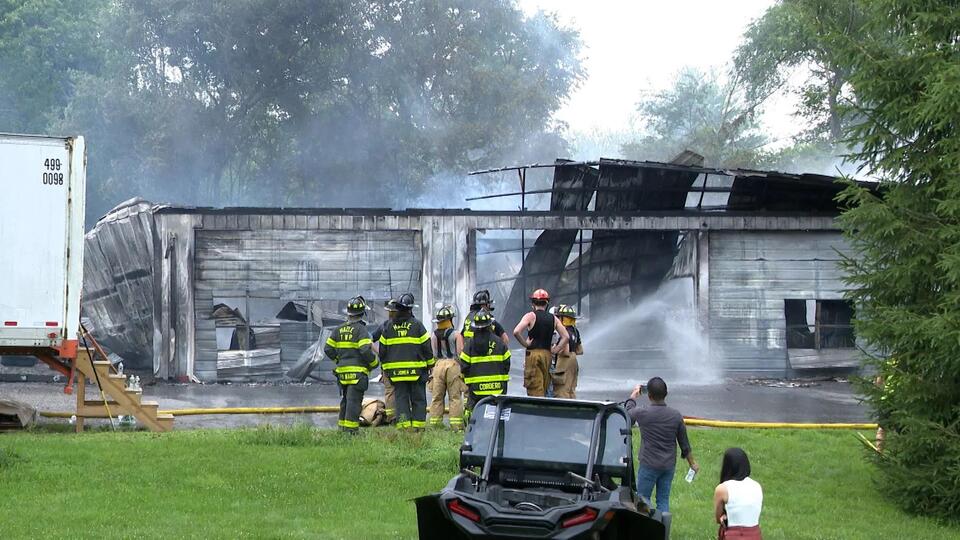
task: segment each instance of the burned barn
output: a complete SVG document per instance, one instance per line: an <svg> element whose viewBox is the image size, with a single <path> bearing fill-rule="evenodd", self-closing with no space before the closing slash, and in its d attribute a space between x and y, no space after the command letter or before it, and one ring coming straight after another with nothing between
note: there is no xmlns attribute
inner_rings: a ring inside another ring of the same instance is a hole
<svg viewBox="0 0 960 540"><path fill-rule="evenodd" d="M403 292L414 292L420 305L418 315L429 321L437 303L451 304L463 315L476 288L488 288L497 300L496 316L510 329L526 309L526 297L533 288L547 288L556 302L578 306L589 349L582 365L615 378L625 370L633 377L710 359L722 371L780 376L805 369L851 366L856 364L851 307L843 298L844 282L839 262L848 249L838 229L835 196L841 188L832 177L703 168L690 155L669 163L605 160L515 167L494 172L518 176L523 189L504 195L521 200L518 210L476 211L461 209L209 208L169 206L131 200L104 217L87 236L83 314L100 340L132 368L153 371L158 377L205 381L276 379L342 316L343 300L361 293L375 306ZM683 356L671 355L670 318L703 339L706 348ZM525 174L536 167L553 169L553 185L541 190L526 190ZM549 199L549 208L528 209L523 200L538 194Z"/></svg>

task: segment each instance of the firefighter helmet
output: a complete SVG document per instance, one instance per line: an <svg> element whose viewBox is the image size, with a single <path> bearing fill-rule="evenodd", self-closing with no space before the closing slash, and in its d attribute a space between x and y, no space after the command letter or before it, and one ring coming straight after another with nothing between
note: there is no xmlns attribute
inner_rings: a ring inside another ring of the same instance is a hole
<svg viewBox="0 0 960 540"><path fill-rule="evenodd" d="M352 298L348 301L346 310L348 315L355 316L364 315L367 309L367 306L364 298L358 295L358 296Z"/></svg>
<svg viewBox="0 0 960 540"><path fill-rule="evenodd" d="M570 305L563 304L559 306L556 312L557 316L575 319L579 317L578 316L576 310Z"/></svg>
<svg viewBox="0 0 960 540"><path fill-rule="evenodd" d="M475 305L492 305L493 303L492 299L491 299L489 290L484 289L478 291L474 294L472 304Z"/></svg>
<svg viewBox="0 0 960 540"><path fill-rule="evenodd" d="M412 293L404 293L399 296L396 302L397 306L402 310L406 310L407 311L412 310L415 305L415 299Z"/></svg>
<svg viewBox="0 0 960 540"><path fill-rule="evenodd" d="M471 326L476 329L480 329L490 327L493 323L494 318L487 309L481 309L474 317Z"/></svg>
<svg viewBox="0 0 960 540"><path fill-rule="evenodd" d="M530 299L534 301L549 301L550 297L547 291L543 289L537 289L531 294Z"/></svg>
<svg viewBox="0 0 960 540"><path fill-rule="evenodd" d="M390 299L384 302L384 306L385 310L389 312L394 312L398 311L398 308L396 299Z"/></svg>
<svg viewBox="0 0 960 540"><path fill-rule="evenodd" d="M451 320L454 318L454 314L453 310L451 306L445 305L440 308L436 313L433 322L438 322L446 320Z"/></svg>

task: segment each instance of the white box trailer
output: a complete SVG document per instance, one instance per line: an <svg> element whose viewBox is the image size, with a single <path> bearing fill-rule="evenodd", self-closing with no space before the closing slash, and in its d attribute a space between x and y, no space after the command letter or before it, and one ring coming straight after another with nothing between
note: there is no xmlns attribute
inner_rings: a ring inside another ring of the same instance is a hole
<svg viewBox="0 0 960 540"><path fill-rule="evenodd" d="M85 184L85 148L83 137L50 137L0 134L0 354L33 354L39 356L75 357L79 327L83 264Z"/></svg>

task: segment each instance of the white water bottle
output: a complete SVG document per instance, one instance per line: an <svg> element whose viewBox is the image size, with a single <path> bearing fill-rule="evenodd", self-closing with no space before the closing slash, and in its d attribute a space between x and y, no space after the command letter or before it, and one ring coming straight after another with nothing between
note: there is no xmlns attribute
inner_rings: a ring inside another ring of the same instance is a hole
<svg viewBox="0 0 960 540"><path fill-rule="evenodd" d="M690 468L685 476L685 481L688 483L692 483L696 475L696 471L694 469Z"/></svg>

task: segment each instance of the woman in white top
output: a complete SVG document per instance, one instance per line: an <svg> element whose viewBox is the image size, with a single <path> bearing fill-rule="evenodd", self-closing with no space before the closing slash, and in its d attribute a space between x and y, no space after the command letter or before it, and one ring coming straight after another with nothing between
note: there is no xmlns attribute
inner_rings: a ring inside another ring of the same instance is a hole
<svg viewBox="0 0 960 540"><path fill-rule="evenodd" d="M739 448L730 448L724 453L720 477L720 484L716 487L714 496L715 518L720 527L718 537L722 540L738 539L751 540L762 540L759 524L763 496L761 485L749 477L751 471L749 460L745 452Z"/></svg>

